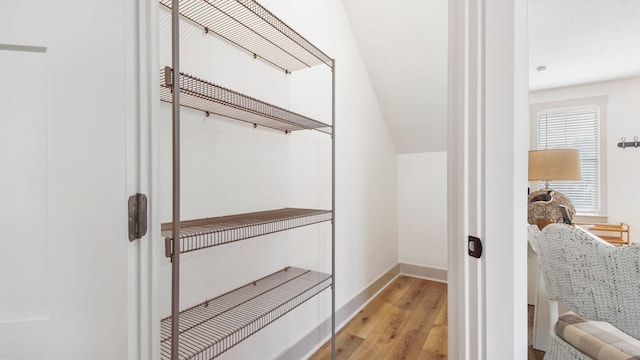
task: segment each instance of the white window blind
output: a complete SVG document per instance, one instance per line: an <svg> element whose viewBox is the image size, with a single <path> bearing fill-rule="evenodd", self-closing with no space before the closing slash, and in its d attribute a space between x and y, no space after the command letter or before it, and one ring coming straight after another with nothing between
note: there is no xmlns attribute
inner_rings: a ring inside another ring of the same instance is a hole
<svg viewBox="0 0 640 360"><path fill-rule="evenodd" d="M594 214L599 212L599 193L600 189L599 176L599 110L597 106L587 108L547 111L538 113L537 118L538 149L578 148L580 153L582 177L582 181L559 181L550 183L551 188L562 193L570 198L575 207L577 212ZM538 182L538 188L544 187L544 183Z"/></svg>

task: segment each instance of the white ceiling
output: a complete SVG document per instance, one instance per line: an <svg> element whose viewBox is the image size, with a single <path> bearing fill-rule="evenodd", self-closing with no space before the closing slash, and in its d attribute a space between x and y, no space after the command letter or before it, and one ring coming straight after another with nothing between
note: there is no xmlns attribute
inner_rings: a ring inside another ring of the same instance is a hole
<svg viewBox="0 0 640 360"><path fill-rule="evenodd" d="M640 75L640 0L529 0L529 9L530 89L535 90L602 81ZM539 72L535 69L543 65L547 66L547 70Z"/></svg>
<svg viewBox="0 0 640 360"><path fill-rule="evenodd" d="M447 53L447 0L343 0L347 14L398 153L446 151ZM529 0L530 90L537 90L635 76L640 76L640 0ZM535 71L542 64L548 68L542 72Z"/></svg>
<svg viewBox="0 0 640 360"><path fill-rule="evenodd" d="M398 153L410 153L446 150L447 124L446 118L447 86L447 0L343 0L348 17L371 81Z"/></svg>

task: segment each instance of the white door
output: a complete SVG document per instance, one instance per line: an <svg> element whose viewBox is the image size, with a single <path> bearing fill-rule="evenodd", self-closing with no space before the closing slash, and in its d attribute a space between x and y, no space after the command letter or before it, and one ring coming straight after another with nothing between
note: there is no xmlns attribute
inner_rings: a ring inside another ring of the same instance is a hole
<svg viewBox="0 0 640 360"><path fill-rule="evenodd" d="M147 89L138 85L147 63L140 66L142 55L137 51L145 18L136 11L146 1L51 1L42 0L14 1L0 0L0 206L0 290L0 359L129 359L148 358L155 330L150 330L154 307L149 298L152 269L149 236L130 244L128 237L127 200L130 194L151 189L147 134L150 108L142 102Z"/></svg>
<svg viewBox="0 0 640 360"><path fill-rule="evenodd" d="M527 2L523 0L451 0L449 10L449 130L448 147L449 299L449 357L453 359L527 359L526 310L526 155L528 147L527 22ZM467 255L469 235L482 239L483 253L479 259Z"/></svg>

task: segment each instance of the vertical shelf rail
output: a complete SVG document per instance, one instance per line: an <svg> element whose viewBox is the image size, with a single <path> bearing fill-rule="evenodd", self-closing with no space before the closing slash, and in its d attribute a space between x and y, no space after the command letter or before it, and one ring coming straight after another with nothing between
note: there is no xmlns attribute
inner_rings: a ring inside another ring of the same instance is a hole
<svg viewBox="0 0 640 360"><path fill-rule="evenodd" d="M331 293L332 310L331 319L331 359L335 360L335 346L336 348L335 339L335 221L336 219L335 212L335 138L336 134L335 129L336 128L335 119L335 59L332 59L332 65L331 69L332 77L332 97L331 101L332 105L332 132L331 136L332 146L332 219L332 237L331 241L332 255L332 263L331 274L332 278Z"/></svg>
<svg viewBox="0 0 640 360"><path fill-rule="evenodd" d="M173 93L172 98L172 173L172 205L173 239L180 239L180 131L180 86L177 78L174 75L171 80ZM180 311L179 304L180 280L180 241L173 241L172 266L172 285L171 316L171 331L172 335L171 344L171 360L178 360L179 352L179 315ZM172 24L172 67L174 70L173 74L179 74L179 62L180 58L179 47L179 0L172 0L172 10L171 14Z"/></svg>

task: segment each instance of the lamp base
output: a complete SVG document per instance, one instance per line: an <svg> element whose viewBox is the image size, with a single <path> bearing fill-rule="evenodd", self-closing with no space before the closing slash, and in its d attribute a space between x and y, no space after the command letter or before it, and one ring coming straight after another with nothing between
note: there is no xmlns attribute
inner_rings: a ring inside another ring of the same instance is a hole
<svg viewBox="0 0 640 360"><path fill-rule="evenodd" d="M546 194L549 190L542 189L531 192L528 197L528 224L537 224L537 219L550 219L554 222L558 222L558 219L563 219L563 216L558 205L565 205L568 214L571 218L575 216L575 209L570 199L563 194L556 191L553 194L553 200L549 203L532 203L531 200L535 197L542 194Z"/></svg>

